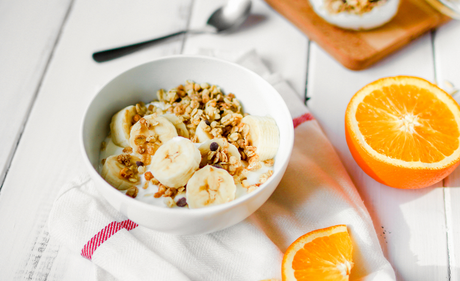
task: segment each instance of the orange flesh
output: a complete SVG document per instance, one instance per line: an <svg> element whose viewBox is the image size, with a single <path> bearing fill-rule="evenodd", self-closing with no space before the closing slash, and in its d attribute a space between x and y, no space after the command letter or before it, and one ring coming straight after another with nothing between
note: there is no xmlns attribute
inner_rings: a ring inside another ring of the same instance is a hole
<svg viewBox="0 0 460 281"><path fill-rule="evenodd" d="M452 154L459 147L459 130L453 114L446 105L433 94L425 89L412 85L393 85L372 91L358 106L355 115L359 129L365 140L375 151L391 158L411 162L435 163Z"/></svg>
<svg viewBox="0 0 460 281"><path fill-rule="evenodd" d="M302 249L298 250L294 256L292 266L296 280L348 280L349 270L346 269L346 265L341 267L345 270L345 274L339 267L352 261L352 242L347 232L340 232L338 233L317 238L310 242L305 244Z"/></svg>

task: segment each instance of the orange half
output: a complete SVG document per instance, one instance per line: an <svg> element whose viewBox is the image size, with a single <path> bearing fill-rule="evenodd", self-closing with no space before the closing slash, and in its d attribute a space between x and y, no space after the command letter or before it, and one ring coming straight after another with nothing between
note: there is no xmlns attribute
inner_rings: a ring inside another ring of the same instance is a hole
<svg viewBox="0 0 460 281"><path fill-rule="evenodd" d="M302 236L289 246L284 255L282 263L282 281L289 281L312 280L319 281L342 281L349 280L349 275L353 266L352 257L352 253L353 247L346 225L338 225L313 231Z"/></svg>
<svg viewBox="0 0 460 281"><path fill-rule="evenodd" d="M352 154L357 163L369 176L382 183L392 187L412 189L425 187L440 181L456 168L460 160L460 107L452 97L435 85L421 78L405 76L381 78L367 85L356 93L348 104L345 119L345 127L347 143Z"/></svg>

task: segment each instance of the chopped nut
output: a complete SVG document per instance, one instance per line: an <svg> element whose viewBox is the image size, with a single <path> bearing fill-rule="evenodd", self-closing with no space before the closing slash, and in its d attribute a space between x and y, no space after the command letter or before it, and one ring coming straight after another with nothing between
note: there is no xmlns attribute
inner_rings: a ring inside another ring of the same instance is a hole
<svg viewBox="0 0 460 281"><path fill-rule="evenodd" d="M134 123L138 122L142 117L138 114L136 114L133 118Z"/></svg>
<svg viewBox="0 0 460 281"><path fill-rule="evenodd" d="M123 153L128 153L128 154L133 152L133 149L130 147L126 147L123 149Z"/></svg>
<svg viewBox="0 0 460 281"><path fill-rule="evenodd" d="M136 153L143 154L145 153L145 148L143 146L139 146L136 151L138 152Z"/></svg>
<svg viewBox="0 0 460 281"><path fill-rule="evenodd" d="M157 185L159 184L159 181L155 178L153 178L150 180L152 184Z"/></svg>
<svg viewBox="0 0 460 281"><path fill-rule="evenodd" d="M150 172L146 172L144 176L147 181L149 181L154 178L151 172L149 171Z"/></svg>
<svg viewBox="0 0 460 281"><path fill-rule="evenodd" d="M171 208L176 206L176 203L171 197L167 197L163 199L163 201L165 204L167 206Z"/></svg>
<svg viewBox="0 0 460 281"><path fill-rule="evenodd" d="M107 144L104 140L101 144L101 146L100 150L103 151L106 149L107 145Z"/></svg>
<svg viewBox="0 0 460 281"><path fill-rule="evenodd" d="M136 198L139 190L138 189L136 186L133 186L131 187L127 190L126 195L133 198Z"/></svg>
<svg viewBox="0 0 460 281"><path fill-rule="evenodd" d="M264 166L272 167L274 164L274 159L269 159L262 162L266 165Z"/></svg>
<svg viewBox="0 0 460 281"><path fill-rule="evenodd" d="M259 183L265 183L268 179L269 178L273 175L273 170L270 170L260 176L259 179Z"/></svg>
<svg viewBox="0 0 460 281"><path fill-rule="evenodd" d="M137 114L141 115L141 116L145 115L145 114L147 110L147 108L146 108L144 103L142 102L138 103L137 103L135 107L136 109Z"/></svg>
<svg viewBox="0 0 460 281"><path fill-rule="evenodd" d="M229 160L229 162L232 166L233 165L237 164L238 160L238 158L234 156L231 156Z"/></svg>
<svg viewBox="0 0 460 281"><path fill-rule="evenodd" d="M131 164L131 156L128 154L122 154L117 156L117 160L119 163L124 165L125 166L130 166Z"/></svg>
<svg viewBox="0 0 460 281"><path fill-rule="evenodd" d="M143 174L145 172L146 168L145 166L138 166L138 172L139 174Z"/></svg>
<svg viewBox="0 0 460 281"><path fill-rule="evenodd" d="M149 182L148 181L144 183L143 188L143 189L147 189L149 185Z"/></svg>
<svg viewBox="0 0 460 281"><path fill-rule="evenodd" d="M137 135L136 137L135 135L134 141L135 145L141 145L145 143L146 141L146 136L142 135Z"/></svg>
<svg viewBox="0 0 460 281"><path fill-rule="evenodd" d="M158 147L154 144L148 143L146 146L146 150L149 155L151 155L155 154L156 151Z"/></svg>
<svg viewBox="0 0 460 281"><path fill-rule="evenodd" d="M164 194L166 192L167 188L167 187L160 183L158 186L158 192L162 194Z"/></svg>

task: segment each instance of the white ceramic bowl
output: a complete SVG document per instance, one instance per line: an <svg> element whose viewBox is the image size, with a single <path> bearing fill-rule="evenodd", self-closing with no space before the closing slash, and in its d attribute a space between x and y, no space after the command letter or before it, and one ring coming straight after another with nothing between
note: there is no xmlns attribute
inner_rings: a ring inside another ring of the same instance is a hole
<svg viewBox="0 0 460 281"><path fill-rule="evenodd" d="M280 181L286 169L293 145L293 123L289 112L283 100L276 90L267 82L255 73L235 64L213 58L197 56L184 56L180 55L162 58L137 66L122 73L106 84L96 95L90 103L84 116L81 134L83 156L91 176L99 193L116 209L138 224L157 231L181 235L201 234L220 230L238 223L256 211L271 195ZM251 193L226 204L198 209L159 207L135 200L118 191L106 182L99 174L97 170L101 143L109 132L109 124L113 114L128 105L134 104L140 101L149 102L156 98L156 91L161 88L169 89L185 82L191 80L198 82L206 82L220 86L224 93L234 93L241 102L245 111L251 114L263 116L268 115L272 116L276 121L280 131L280 147L275 158L274 173L267 182Z"/></svg>

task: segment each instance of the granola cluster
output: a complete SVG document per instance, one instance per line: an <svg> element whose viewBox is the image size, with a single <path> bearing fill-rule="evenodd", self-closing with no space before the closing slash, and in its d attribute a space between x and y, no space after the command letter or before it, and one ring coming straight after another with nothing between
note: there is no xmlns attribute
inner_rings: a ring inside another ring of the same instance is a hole
<svg viewBox="0 0 460 281"><path fill-rule="evenodd" d="M372 10L373 8L384 4L388 0L325 0L325 7L327 11L331 14L337 14L343 12L352 14L361 15L366 13Z"/></svg>
<svg viewBox="0 0 460 281"><path fill-rule="evenodd" d="M247 184L247 172L259 169L262 165L256 152L256 147L251 146L249 142L249 126L241 122L246 113L244 113L241 104L232 93L224 94L219 87L205 83L198 84L191 81L187 82L167 91L162 89L157 91L158 100L154 101L150 105L140 102L135 105L135 114L131 121L131 125L140 123L142 130L148 130L157 125L147 121L144 117L150 115L159 116L168 113L175 114L185 125L191 141L195 143L199 142L196 132L198 126L215 139L206 155L202 155L201 168L208 164L226 170L234 177L235 183L239 183L250 192L262 184L272 175L274 171L269 171L261 176L258 183L254 185ZM136 145L135 152L132 147L123 148L123 154L116 159L125 166L119 174L134 184L139 183L139 175L143 175L145 179L142 189L147 189L150 184L157 186L159 190L152 196L158 198L163 197L165 204L169 207L183 207L187 205L186 198L180 198L177 202L173 200L177 195L185 195L186 186L175 188L163 185L155 178L151 172L147 172L146 166L150 165L151 157L162 144L155 136L147 137L143 134L133 138ZM135 198L140 190L134 185L126 191L126 195ZM264 162L266 166L273 166L273 158ZM237 152L228 150L230 143L237 148ZM105 141L101 146L101 151L107 147ZM129 155L133 153L141 157L140 159Z"/></svg>
<svg viewBox="0 0 460 281"><path fill-rule="evenodd" d="M122 154L117 157L117 162L124 166L125 167L120 170L119 176L123 178L128 180L129 182L136 183L139 181L138 172L136 162L132 156L128 154Z"/></svg>

